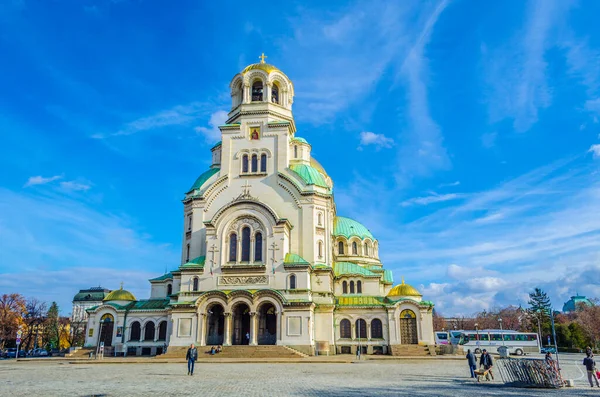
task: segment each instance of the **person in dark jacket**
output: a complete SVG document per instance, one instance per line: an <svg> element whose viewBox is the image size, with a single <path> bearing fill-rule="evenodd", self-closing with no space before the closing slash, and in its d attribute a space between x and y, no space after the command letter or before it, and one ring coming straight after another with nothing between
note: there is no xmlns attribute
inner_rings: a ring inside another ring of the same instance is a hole
<svg viewBox="0 0 600 397"><path fill-rule="evenodd" d="M477 361L476 356L472 353L470 349L468 349L467 353L466 358L468 361L468 363L471 375L471 378L475 378L474 370L477 368Z"/></svg>
<svg viewBox="0 0 600 397"><path fill-rule="evenodd" d="M493 361L491 356L488 354L486 349L484 349L480 358L480 366L483 366L485 370L489 370L489 374L491 375L493 381L494 378L492 370L493 365Z"/></svg>
<svg viewBox="0 0 600 397"><path fill-rule="evenodd" d="M188 375L193 375L195 362L197 359L198 355L197 350L194 345L195 344L191 344L189 349L188 349L186 354L186 358L188 362Z"/></svg>
<svg viewBox="0 0 600 397"><path fill-rule="evenodd" d="M587 366L586 367L589 382L591 387L595 387L593 382L595 379L596 386L600 388L600 386L596 373L596 366L595 362L593 358L593 354L590 352L591 353L587 353L586 357L583 361L583 365Z"/></svg>

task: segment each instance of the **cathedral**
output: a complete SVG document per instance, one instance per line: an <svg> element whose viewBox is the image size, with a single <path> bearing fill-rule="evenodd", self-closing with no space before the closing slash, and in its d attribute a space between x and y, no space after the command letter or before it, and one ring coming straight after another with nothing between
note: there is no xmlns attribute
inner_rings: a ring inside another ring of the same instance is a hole
<svg viewBox="0 0 600 397"><path fill-rule="evenodd" d="M234 76L230 84L232 104L226 124L219 126L222 139L211 148L212 164L188 189L183 200L180 264L174 270L150 280L150 299L139 300L122 287L107 294L99 304L87 309L86 347L103 347L129 355L151 355L163 353L165 348L186 346L192 343L201 346L224 345L283 345L308 355L355 353L359 347L364 354L393 354L402 345L433 345L432 302L424 300L418 290L403 281L394 286L392 272L383 268L378 240L365 225L338 214L334 200L332 177L312 155L310 143L298 135L293 114L294 84L282 71L265 61L263 55L259 63L251 64Z"/></svg>

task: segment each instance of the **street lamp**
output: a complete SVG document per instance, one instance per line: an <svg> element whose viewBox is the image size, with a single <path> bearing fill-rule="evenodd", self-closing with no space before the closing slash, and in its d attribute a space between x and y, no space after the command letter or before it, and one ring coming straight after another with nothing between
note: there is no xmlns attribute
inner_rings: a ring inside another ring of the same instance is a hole
<svg viewBox="0 0 600 397"><path fill-rule="evenodd" d="M505 345L503 331L502 324L502 320L503 322L502 318L500 318L498 319L500 326L501 333L500 336L501 334L502 343L503 347Z"/></svg>
<svg viewBox="0 0 600 397"><path fill-rule="evenodd" d="M478 323L475 323L474 325L476 329L476 335L477 333L476 339L477 339L476 344L477 348L475 350L476 354L478 349L479 351L479 344L480 346L479 338L479 334Z"/></svg>

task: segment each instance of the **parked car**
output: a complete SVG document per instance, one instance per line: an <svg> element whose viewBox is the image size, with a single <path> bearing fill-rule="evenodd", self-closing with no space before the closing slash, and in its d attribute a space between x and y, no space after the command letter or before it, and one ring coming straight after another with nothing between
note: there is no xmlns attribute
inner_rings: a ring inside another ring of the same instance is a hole
<svg viewBox="0 0 600 397"><path fill-rule="evenodd" d="M551 346L546 346L548 347L542 347L540 350L540 352L544 354L549 353L555 354L556 352L556 351L555 347Z"/></svg>
<svg viewBox="0 0 600 397"><path fill-rule="evenodd" d="M17 349L15 348L8 348L6 352L6 358L16 358L17 354ZM26 357L26 352L23 350L19 350L18 355L18 357Z"/></svg>
<svg viewBox="0 0 600 397"><path fill-rule="evenodd" d="M49 356L48 352L44 349L39 348L33 350L32 355L34 357L45 357Z"/></svg>

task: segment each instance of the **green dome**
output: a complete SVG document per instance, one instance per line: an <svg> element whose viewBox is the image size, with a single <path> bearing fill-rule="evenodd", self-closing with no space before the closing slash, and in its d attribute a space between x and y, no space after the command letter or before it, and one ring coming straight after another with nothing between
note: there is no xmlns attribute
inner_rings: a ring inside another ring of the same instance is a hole
<svg viewBox="0 0 600 397"><path fill-rule="evenodd" d="M191 188L190 188L188 192L201 188L203 184L215 174L220 171L220 168L211 168L199 176L196 180Z"/></svg>
<svg viewBox="0 0 600 397"><path fill-rule="evenodd" d="M307 185L316 185L325 188L330 189L327 183L324 175L320 173L317 169L311 166L303 164L292 164L289 168L301 177Z"/></svg>
<svg viewBox="0 0 600 397"><path fill-rule="evenodd" d="M301 137L294 137L292 140L292 142L295 142L308 144L307 140Z"/></svg>
<svg viewBox="0 0 600 397"><path fill-rule="evenodd" d="M588 306L592 306L593 304L589 299L584 296L582 296L577 294L574 296L572 296L570 300L566 302L563 306L563 312L566 313L570 312L574 312L576 311L579 304L583 304Z"/></svg>
<svg viewBox="0 0 600 397"><path fill-rule="evenodd" d="M358 237L362 239L369 238L375 241L375 239L369 230L365 226L358 222L352 219L344 217L337 216L334 220L334 236L343 236L349 238L354 236Z"/></svg>

